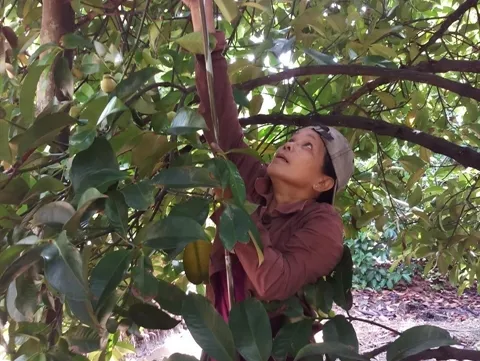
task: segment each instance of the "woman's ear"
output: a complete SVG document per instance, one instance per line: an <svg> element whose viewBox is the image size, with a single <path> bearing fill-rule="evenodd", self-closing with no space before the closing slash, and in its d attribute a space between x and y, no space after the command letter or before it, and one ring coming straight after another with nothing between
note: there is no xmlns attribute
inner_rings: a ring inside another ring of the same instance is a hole
<svg viewBox="0 0 480 361"><path fill-rule="evenodd" d="M321 179L316 183L313 186L313 188L316 192L321 193L331 190L334 186L335 182L333 178L329 177L330 176L323 175Z"/></svg>

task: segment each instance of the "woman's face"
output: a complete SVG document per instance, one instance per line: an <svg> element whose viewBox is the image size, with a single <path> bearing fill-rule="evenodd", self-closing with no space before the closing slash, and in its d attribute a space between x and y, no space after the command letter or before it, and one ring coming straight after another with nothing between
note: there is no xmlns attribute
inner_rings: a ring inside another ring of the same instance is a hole
<svg viewBox="0 0 480 361"><path fill-rule="evenodd" d="M310 128L302 128L293 135L290 140L277 150L274 158L268 167L267 172L274 183L278 180L303 189L309 188L313 191L319 192L323 192L332 188L333 184L333 179L331 185L325 184L325 178L332 179L323 173L323 168L326 151L324 143L319 134Z"/></svg>

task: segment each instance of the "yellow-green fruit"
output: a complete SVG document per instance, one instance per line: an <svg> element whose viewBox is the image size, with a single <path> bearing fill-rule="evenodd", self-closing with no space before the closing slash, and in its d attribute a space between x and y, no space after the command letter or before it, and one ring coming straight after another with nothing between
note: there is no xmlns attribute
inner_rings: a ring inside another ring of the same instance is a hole
<svg viewBox="0 0 480 361"><path fill-rule="evenodd" d="M81 109L79 106L72 106L70 109L69 114L72 118L76 118L80 115Z"/></svg>
<svg viewBox="0 0 480 361"><path fill-rule="evenodd" d="M187 245L184 251L183 258L183 266L188 280L192 283L197 285L203 283L203 282L208 283L209 277L209 262L212 245L209 241L200 240L192 242Z"/></svg>
<svg viewBox="0 0 480 361"><path fill-rule="evenodd" d="M174 117L175 119L176 113L177 112L171 111L168 113L167 114L167 118L170 122L173 121Z"/></svg>
<svg viewBox="0 0 480 361"><path fill-rule="evenodd" d="M104 75L100 85L102 91L106 93L110 93L114 91L117 85L114 79L109 75Z"/></svg>

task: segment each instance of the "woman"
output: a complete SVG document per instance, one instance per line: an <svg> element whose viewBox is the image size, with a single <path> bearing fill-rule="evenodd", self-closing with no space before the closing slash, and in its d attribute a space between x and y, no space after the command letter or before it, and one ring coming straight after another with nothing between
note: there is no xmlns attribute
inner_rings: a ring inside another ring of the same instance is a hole
<svg viewBox="0 0 480 361"><path fill-rule="evenodd" d="M278 150L272 162L266 165L247 155L237 153L230 156L230 160L236 164L246 185L248 200L259 205L252 217L260 232L264 250L264 262L259 266L256 250L252 243L236 245L232 257L235 297L236 303L251 295L263 301L282 301L296 295L306 284L315 282L319 277L329 275L343 255L343 229L341 218L332 205L335 192L344 188L353 172L353 153L347 140L336 130L328 127L308 127L298 130L289 141ZM225 151L236 148L246 147L227 73L227 63L222 53L226 45L225 34L215 31L212 0L206 0L207 30L217 38L217 45L212 54L216 111L219 121L218 146ZM210 284L207 288L207 296L224 319L228 320L228 300L227 296L224 251L218 236L213 245L210 269ZM197 56L196 67L196 82L200 103L200 112L205 118L210 130L213 128L209 103L204 56ZM194 31L202 32L201 15L198 0L183 0L191 11ZM271 317L273 334L282 326L283 319ZM208 142L214 141L212 132L206 132ZM220 214L215 214L213 218L216 222Z"/></svg>

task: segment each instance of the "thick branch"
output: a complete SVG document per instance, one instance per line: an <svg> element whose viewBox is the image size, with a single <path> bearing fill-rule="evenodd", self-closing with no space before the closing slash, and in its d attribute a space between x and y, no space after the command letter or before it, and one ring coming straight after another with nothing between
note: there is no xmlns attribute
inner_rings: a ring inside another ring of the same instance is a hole
<svg viewBox="0 0 480 361"><path fill-rule="evenodd" d="M377 76L389 81L406 80L415 82L428 84L451 91L462 96L474 99L480 102L480 90L469 85L450 80L433 74L407 69L394 69L353 64L351 65L323 65L304 67L292 69L251 80L236 86L243 90L248 91L261 86L271 84L275 84L284 80L301 76L324 75L338 75L361 76Z"/></svg>
<svg viewBox="0 0 480 361"><path fill-rule="evenodd" d="M471 148L466 146L461 146L435 136L401 125L392 124L381 120L376 120L359 116L335 115L320 115L316 114L306 115L293 115L274 114L270 115L259 115L246 118L240 119L242 126L257 124L290 125L303 126L321 124L332 126L367 130L379 135L388 136L407 141L420 145L433 151L433 152L445 155L453 159L465 167L470 167L480 170L480 154Z"/></svg>
<svg viewBox="0 0 480 361"><path fill-rule="evenodd" d="M460 19L470 8L475 7L479 0L466 0L453 12L447 16L447 17L440 27L433 35L428 41L428 42L421 46L419 53L420 54L426 49L433 44L444 35L444 34L452 24Z"/></svg>

